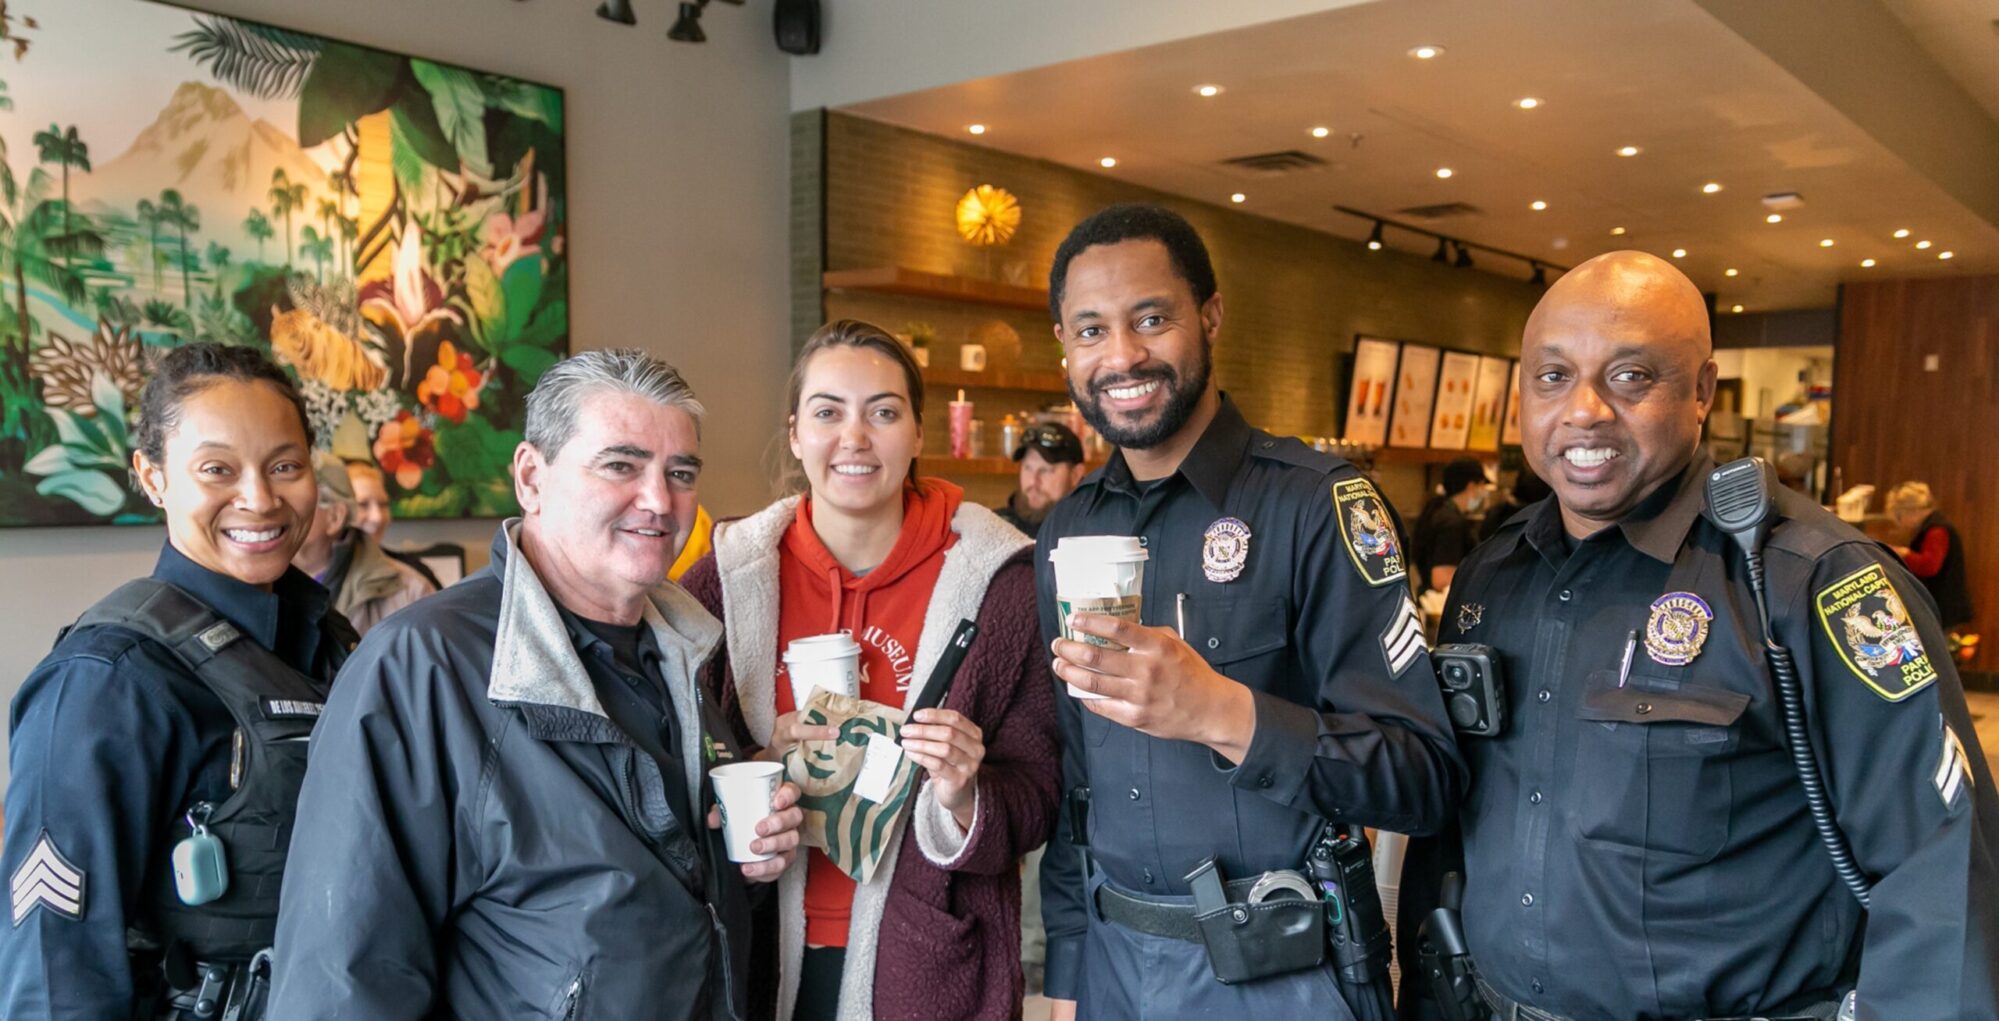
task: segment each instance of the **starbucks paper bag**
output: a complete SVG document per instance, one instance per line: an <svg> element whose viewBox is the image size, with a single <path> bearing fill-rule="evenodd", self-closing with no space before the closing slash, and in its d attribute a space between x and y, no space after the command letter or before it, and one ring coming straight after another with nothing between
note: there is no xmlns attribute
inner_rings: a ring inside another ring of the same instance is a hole
<svg viewBox="0 0 1999 1021"><path fill-rule="evenodd" d="M902 711L873 702L816 688L799 715L802 723L838 728L837 739L800 742L782 756L788 779L800 788L804 823L800 831L805 845L823 849L836 867L858 882L869 881L892 841L899 838L898 823L914 799L917 768L895 743L906 717Z"/></svg>

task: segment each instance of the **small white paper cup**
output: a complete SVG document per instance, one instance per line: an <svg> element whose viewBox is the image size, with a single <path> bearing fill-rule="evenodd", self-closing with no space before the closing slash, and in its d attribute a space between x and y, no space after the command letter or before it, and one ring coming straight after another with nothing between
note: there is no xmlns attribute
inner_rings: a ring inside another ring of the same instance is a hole
<svg viewBox="0 0 1999 1021"><path fill-rule="evenodd" d="M779 762L748 761L718 765L709 772L720 809L727 855L732 862L746 863L768 860L775 855L754 853L749 847L756 838L755 825L773 814L771 806L784 773L784 766Z"/></svg>
<svg viewBox="0 0 1999 1021"><path fill-rule="evenodd" d="M860 649L851 636L843 632L797 639L789 643L783 657L791 684L795 708L803 708L815 687L852 697L860 697L859 657Z"/></svg>

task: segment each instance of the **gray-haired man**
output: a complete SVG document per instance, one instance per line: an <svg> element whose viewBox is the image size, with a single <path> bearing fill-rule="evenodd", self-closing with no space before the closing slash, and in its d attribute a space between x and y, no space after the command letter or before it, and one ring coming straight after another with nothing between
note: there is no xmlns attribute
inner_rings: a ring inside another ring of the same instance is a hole
<svg viewBox="0 0 1999 1021"><path fill-rule="evenodd" d="M632 350L581 353L548 371L528 398L526 434L512 465L524 516L501 525L490 568L392 618L370 635L342 673L316 732L285 882L276 951L279 976L270 1015L287 1019L477 1017L735 1018L745 1011L749 919L744 881L774 880L796 853L796 788L781 787L755 848L776 858L738 867L725 858L704 773L727 731L705 726L695 677L721 635L721 625L665 578L675 555L673 498L698 472L698 402L674 369Z"/></svg>

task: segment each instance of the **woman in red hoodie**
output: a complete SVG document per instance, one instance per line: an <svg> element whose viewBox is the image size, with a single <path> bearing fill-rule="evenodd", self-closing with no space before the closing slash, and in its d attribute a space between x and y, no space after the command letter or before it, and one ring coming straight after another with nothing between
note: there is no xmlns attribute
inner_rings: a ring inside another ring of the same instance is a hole
<svg viewBox="0 0 1999 1021"><path fill-rule="evenodd" d="M1039 640L1030 541L947 482L913 474L922 443L923 382L917 364L892 336L871 324L843 319L820 328L802 348L790 378L788 438L808 489L747 518L716 524L713 552L681 580L725 624L726 640L707 689L749 743L772 757L803 739L832 739L832 728L801 726L780 653L794 639L844 630L861 646L861 697L904 709L916 701L961 620L974 619L980 631L939 709L918 711L902 732L902 747L924 771L918 793L873 878L857 885L816 849L780 880L774 1016L780 1021L895 1019L1012 1019L1021 1008L1019 860L1049 836L1058 799L1059 763L1049 656Z"/></svg>

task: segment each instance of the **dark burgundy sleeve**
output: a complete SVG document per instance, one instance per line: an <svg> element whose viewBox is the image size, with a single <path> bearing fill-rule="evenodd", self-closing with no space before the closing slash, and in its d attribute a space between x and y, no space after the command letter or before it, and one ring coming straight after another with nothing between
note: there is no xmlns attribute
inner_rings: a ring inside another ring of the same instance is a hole
<svg viewBox="0 0 1999 1021"><path fill-rule="evenodd" d="M1941 571L1949 549L1949 532L1944 527L1932 527L1921 536L1918 544L1904 560L1906 567L1919 578L1933 578Z"/></svg>

